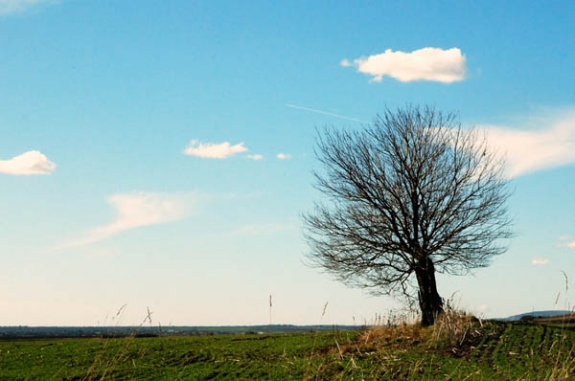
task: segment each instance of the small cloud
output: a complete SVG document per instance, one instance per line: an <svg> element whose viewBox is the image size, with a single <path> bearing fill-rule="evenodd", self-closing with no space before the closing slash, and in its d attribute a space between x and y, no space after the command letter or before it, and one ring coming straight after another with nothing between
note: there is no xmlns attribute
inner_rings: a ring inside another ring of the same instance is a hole
<svg viewBox="0 0 575 381"><path fill-rule="evenodd" d="M42 4L49 3L53 3L57 1L53 0L0 0L0 15L6 15L23 12L35 6Z"/></svg>
<svg viewBox="0 0 575 381"><path fill-rule="evenodd" d="M421 81L419 80L432 81L446 83L461 81L465 78L466 68L466 59L459 48L453 48L445 50L439 48L427 47L410 52L395 51L388 49L383 53L355 59L352 64L349 60L343 59L339 64L344 67L355 66L358 72L364 73L373 76L372 81L381 82L384 76L388 76L402 82Z"/></svg>
<svg viewBox="0 0 575 381"><path fill-rule="evenodd" d="M532 265L541 266L541 265L545 265L549 263L548 259L544 258L536 258L531 261Z"/></svg>
<svg viewBox="0 0 575 381"><path fill-rule="evenodd" d="M558 247L563 247L573 249L575 249L575 241L569 242L571 239L572 238L568 235L564 235L560 237L559 238L560 244L559 242Z"/></svg>
<svg viewBox="0 0 575 381"><path fill-rule="evenodd" d="M56 168L56 164L52 162L43 154L39 151L31 150L7 160L0 160L0 173L3 173L13 175L27 175L50 174L54 172Z"/></svg>
<svg viewBox="0 0 575 381"><path fill-rule="evenodd" d="M486 304L481 304L483 305L479 305L477 308L480 314L484 314L490 312L491 310L490 306Z"/></svg>
<svg viewBox="0 0 575 381"><path fill-rule="evenodd" d="M350 67L354 65L346 58L345 58L340 61L340 66L345 67Z"/></svg>
<svg viewBox="0 0 575 381"><path fill-rule="evenodd" d="M84 237L76 241L67 244L62 247L72 247L88 245L108 238L124 231L135 229L140 227L154 225L178 220L183 218L189 214L189 204L192 197L190 194L135 193L129 194L118 194L110 196L107 201L115 210L117 215L116 219L110 224L93 229Z"/></svg>
<svg viewBox="0 0 575 381"><path fill-rule="evenodd" d="M277 159L283 160L287 160L291 159L291 155L282 153L280 153L276 155Z"/></svg>
<svg viewBox="0 0 575 381"><path fill-rule="evenodd" d="M248 155L247 157L252 160L262 160L264 158L263 155L258 154L254 154L252 155Z"/></svg>
<svg viewBox="0 0 575 381"><path fill-rule="evenodd" d="M196 140L191 140L187 147L185 148L184 152L186 155L204 158L224 159L236 154L248 151L248 148L244 146L244 143L240 143L232 146L229 142L217 143L201 143Z"/></svg>
<svg viewBox="0 0 575 381"><path fill-rule="evenodd" d="M511 178L542 170L554 168L575 163L575 113L554 117L550 117L541 122L540 129L527 131L498 126L484 126L489 145L505 155L506 169L507 175Z"/></svg>

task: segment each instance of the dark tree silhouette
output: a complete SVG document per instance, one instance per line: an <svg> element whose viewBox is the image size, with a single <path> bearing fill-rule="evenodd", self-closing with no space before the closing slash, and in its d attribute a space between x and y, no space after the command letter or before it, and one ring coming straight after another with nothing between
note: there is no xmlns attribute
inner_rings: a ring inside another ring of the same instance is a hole
<svg viewBox="0 0 575 381"><path fill-rule="evenodd" d="M306 239L310 247L309 257L313 265L323 268L348 285L364 288L374 294L401 295L413 300L418 299L423 325L433 325L437 315L443 312L443 301L436 288L436 272L463 276L473 269L487 266L491 257L505 251L503 239L511 236L506 204L509 194L502 161L489 151L485 140L475 131L462 129L456 114L443 114L430 107L409 106L394 112L388 109L369 126L358 130L345 130L326 129L318 134L316 156L323 166L321 171L315 172L316 186L329 200L328 204L316 203L314 211L303 216Z"/></svg>

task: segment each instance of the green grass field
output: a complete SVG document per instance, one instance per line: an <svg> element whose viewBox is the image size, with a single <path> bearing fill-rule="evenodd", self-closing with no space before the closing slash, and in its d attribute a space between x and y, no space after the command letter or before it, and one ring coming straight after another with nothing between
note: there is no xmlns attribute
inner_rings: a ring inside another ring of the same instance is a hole
<svg viewBox="0 0 575 381"><path fill-rule="evenodd" d="M394 328L381 327L359 332L336 332L259 335L229 335L139 338L20 340L0 342L0 380L387 380L562 380L575 379L575 331L571 328L540 324L519 324L488 322L481 323L471 319L454 319L426 329L412 325L400 325Z"/></svg>

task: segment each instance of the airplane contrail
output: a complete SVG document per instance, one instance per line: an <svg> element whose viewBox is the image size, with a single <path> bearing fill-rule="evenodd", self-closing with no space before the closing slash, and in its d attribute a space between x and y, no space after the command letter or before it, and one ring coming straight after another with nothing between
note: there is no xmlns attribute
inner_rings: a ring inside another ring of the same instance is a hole
<svg viewBox="0 0 575 381"><path fill-rule="evenodd" d="M338 118L357 122L362 123L369 123L367 121L355 118L345 116L320 110L296 105L287 103L285 105L288 107L302 110L315 113L321 114Z"/></svg>

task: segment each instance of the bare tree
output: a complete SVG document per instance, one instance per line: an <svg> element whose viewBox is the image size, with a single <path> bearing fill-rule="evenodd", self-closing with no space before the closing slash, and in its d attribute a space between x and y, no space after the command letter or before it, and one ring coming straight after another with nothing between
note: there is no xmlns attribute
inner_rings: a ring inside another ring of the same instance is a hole
<svg viewBox="0 0 575 381"><path fill-rule="evenodd" d="M485 140L475 131L462 129L456 114L443 114L430 107L409 106L394 112L388 109L369 126L360 130L344 130L326 129L318 134L316 154L324 169L315 173L316 187L328 197L329 203L316 203L313 212L304 215L305 235L310 247L309 257L313 264L326 270L348 285L364 288L375 294L402 295L414 300L417 294L423 325L433 325L437 315L443 312L443 302L436 287L436 272L457 275L467 274L473 269L487 266L491 257L505 252L503 239L511 236L506 204L509 194L501 160L489 151Z"/></svg>

